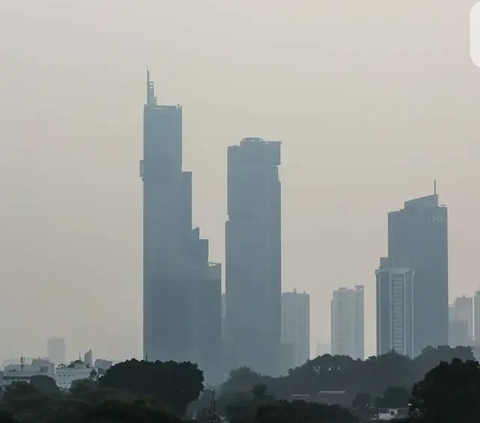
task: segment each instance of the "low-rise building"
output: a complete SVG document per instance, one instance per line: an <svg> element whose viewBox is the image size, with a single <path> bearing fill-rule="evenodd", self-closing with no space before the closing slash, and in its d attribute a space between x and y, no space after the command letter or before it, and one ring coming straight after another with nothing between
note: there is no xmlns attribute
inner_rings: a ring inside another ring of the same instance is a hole
<svg viewBox="0 0 480 423"><path fill-rule="evenodd" d="M32 376L47 376L55 378L55 366L47 359L37 358L39 359L33 359L31 364L24 364L24 359L22 359L20 364L10 364L5 367L3 373L3 386L7 386L14 382L22 381L30 383Z"/></svg>
<svg viewBox="0 0 480 423"><path fill-rule="evenodd" d="M78 380L87 379L91 377L94 368L88 365L81 360L77 360L67 365L61 365L56 368L55 380L57 385L60 389L68 390L71 386L73 381Z"/></svg>

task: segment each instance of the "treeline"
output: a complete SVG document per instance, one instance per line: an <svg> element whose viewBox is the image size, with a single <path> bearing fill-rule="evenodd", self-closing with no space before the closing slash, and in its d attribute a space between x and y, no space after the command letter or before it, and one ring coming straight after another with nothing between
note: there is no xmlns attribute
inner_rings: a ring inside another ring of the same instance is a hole
<svg viewBox="0 0 480 423"><path fill-rule="evenodd" d="M1 395L0 406L0 423L123 423L178 423L183 421L187 405L198 398L203 389L203 374L196 364L171 362L150 362L131 360L112 366L103 377L97 378L93 375L88 379L75 381L68 392L60 391L52 378L45 376L34 376L31 383L15 382L5 388Z"/></svg>
<svg viewBox="0 0 480 423"><path fill-rule="evenodd" d="M0 397L0 423L178 423L192 419L202 423L212 421L211 408L215 403L218 421L225 416L230 423L271 423L286 422L351 423L372 418L371 407L406 407L411 404L409 420L416 423L473 422L471 415L480 420L480 370L470 348L427 348L421 355L413 360L394 353L361 361L343 357L325 355L309 361L299 368L291 370L288 376L278 378L264 377L245 368L232 371L229 378L216 392L204 390L202 371L193 363L127 361L113 366L99 379L93 372L89 379L76 381L68 392L59 390L53 379L43 376L33 377L31 383L17 382L5 388ZM330 401L317 396L322 391L345 391L346 402L343 406L326 404ZM295 401L295 394L309 395L307 401ZM451 407L455 409L461 420L453 418ZM442 419L445 414L450 420Z"/></svg>
<svg viewBox="0 0 480 423"><path fill-rule="evenodd" d="M219 395L224 396L240 392L250 392L255 385L265 385L269 394L278 399L289 399L294 395L302 394L314 397L321 391L344 391L353 399L355 395L362 393L368 393L373 396L380 396L389 387L401 387L410 391L415 383L423 379L427 372L434 368L441 362L450 363L455 357L464 360L475 360L471 347L461 347L451 348L447 346L436 347L428 347L415 360L393 352L380 356L371 357L365 360L354 360L347 356L338 356L324 355L308 361L302 366L291 370L287 376L276 378L267 377L251 371L247 368L242 368L231 372L230 377L220 388Z"/></svg>

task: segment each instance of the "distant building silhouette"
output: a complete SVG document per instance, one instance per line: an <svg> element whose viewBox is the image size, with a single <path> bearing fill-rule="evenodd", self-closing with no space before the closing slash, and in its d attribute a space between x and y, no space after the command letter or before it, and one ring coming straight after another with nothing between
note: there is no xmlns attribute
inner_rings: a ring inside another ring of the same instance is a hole
<svg viewBox="0 0 480 423"><path fill-rule="evenodd" d="M62 364L66 364L66 346L65 339L61 337L52 337L47 340L47 356L50 362L56 365Z"/></svg>
<svg viewBox="0 0 480 423"><path fill-rule="evenodd" d="M464 296L455 298L454 302L449 308L449 322L453 321L462 322L466 325L467 330L466 335L469 341L466 345L470 345L474 337L474 320L473 299L472 297L468 297Z"/></svg>
<svg viewBox="0 0 480 423"><path fill-rule="evenodd" d="M447 208L439 205L438 196L435 189L434 194L405 202L403 210L388 213L388 257L395 262L400 261L407 264L415 273L414 298L414 355L420 354L423 349L428 346L448 345L448 248L448 215Z"/></svg>
<svg viewBox="0 0 480 423"><path fill-rule="evenodd" d="M280 142L265 141L260 138L244 138L238 146L228 147L228 220L226 224L226 304L227 332L233 357L231 362L234 367L247 366L253 370L267 375L276 376L280 370L281 316L281 189L278 170L280 163Z"/></svg>
<svg viewBox="0 0 480 423"><path fill-rule="evenodd" d="M480 290L479 290L475 292L474 299L474 333L475 345L480 348Z"/></svg>
<svg viewBox="0 0 480 423"><path fill-rule="evenodd" d="M293 366L298 367L304 364L310 357L310 296L307 292L299 293L295 290L292 292L284 292L282 295L282 343L292 344L294 351Z"/></svg>
<svg viewBox="0 0 480 423"><path fill-rule="evenodd" d="M143 159L140 163L140 175L143 180L144 202L143 255L144 287L143 297L144 309L144 358L150 360L196 361L204 372L207 382L219 383L221 376L221 266L208 261L209 250L208 240L200 238L199 228L192 229L192 174L182 170L182 106L158 105L154 90L154 85L147 72L147 99L144 109Z"/></svg>
<svg viewBox="0 0 480 423"><path fill-rule="evenodd" d="M331 303L331 335L332 355L346 355L356 359L364 360L364 286L357 285L354 289L340 288L334 291Z"/></svg>
<svg viewBox="0 0 480 423"><path fill-rule="evenodd" d="M93 352L91 348L90 350L85 353L84 356L84 363L88 366L93 367Z"/></svg>
<svg viewBox="0 0 480 423"><path fill-rule="evenodd" d="M377 355L383 355L393 350L400 354L413 357L414 351L414 318L413 307L414 299L413 295L414 281L414 271L407 267L400 267L401 263L392 263L392 261L386 258L381 258L380 262L380 266L376 271L376 305L377 325L376 329L377 349Z"/></svg>

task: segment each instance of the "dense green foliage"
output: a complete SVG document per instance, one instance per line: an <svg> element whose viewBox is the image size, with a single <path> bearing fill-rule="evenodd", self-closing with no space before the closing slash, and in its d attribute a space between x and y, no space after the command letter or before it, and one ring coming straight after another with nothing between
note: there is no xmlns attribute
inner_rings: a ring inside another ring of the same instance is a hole
<svg viewBox="0 0 480 423"><path fill-rule="evenodd" d="M164 363L130 360L110 368L102 378L93 377L73 383L69 392L60 392L53 379L42 376L32 378L32 383L16 382L8 386L3 393L0 404L0 423L14 423L18 422L35 423L171 423L180 422L187 404L197 399L203 389L203 375L196 364L169 362Z"/></svg>
<svg viewBox="0 0 480 423"><path fill-rule="evenodd" d="M472 349L468 347L451 348L446 346L435 348L426 348L421 355L413 359L392 352L384 355L371 357L364 361L353 359L347 356L334 356L328 355L320 356L291 371L288 376L277 378L265 377L246 368L239 369L232 372L229 379L221 386L220 395L230 395L237 392L250 392L255 385L266 385L269 393L278 399L287 399L296 394L307 394L314 399L320 391L345 391L352 402L356 394L363 393L369 393L374 399L380 396L390 387L402 387L409 392L417 381L422 380L426 373L443 361L449 363L455 358L463 360L474 360Z"/></svg>
<svg viewBox="0 0 480 423"><path fill-rule="evenodd" d="M93 377L74 383L69 392L60 391L49 377L35 377L30 384L23 382L12 383L2 394L0 404L0 423L179 423L184 421L186 407L190 403L189 410L199 423L206 423L211 420L210 410L212 399L216 397L217 423L222 415L231 423L350 423L374 420L377 408L400 408L410 406L410 415L403 423L449 423L454 422L471 423L480 421L480 365L473 359L471 348L428 348L421 356L413 360L393 353L363 361L356 361L346 357L322 356L310 361L281 378L264 377L245 368L232 371L229 379L221 386L217 395L212 390L203 390L203 373L192 363L128 361L112 367L100 378ZM352 399L346 407L323 403L318 391L346 391L342 395ZM308 401L295 400L295 393L310 394Z"/></svg>

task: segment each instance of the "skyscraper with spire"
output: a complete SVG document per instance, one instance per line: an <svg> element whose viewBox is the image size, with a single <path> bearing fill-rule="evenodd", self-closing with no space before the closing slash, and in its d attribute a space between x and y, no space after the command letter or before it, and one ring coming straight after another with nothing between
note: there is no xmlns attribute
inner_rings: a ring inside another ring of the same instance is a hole
<svg viewBox="0 0 480 423"><path fill-rule="evenodd" d="M448 209L440 204L435 181L433 194L405 202L402 210L390 212L388 216L388 258L395 263L400 263L414 271L415 279L413 290L414 343L414 355L420 354L424 347L431 346L448 345L448 327L449 323L448 308Z"/></svg>
<svg viewBox="0 0 480 423"><path fill-rule="evenodd" d="M147 70L147 97L144 109L143 144L143 159L140 163L140 175L143 180L143 311L144 358L150 360L190 361L198 363L211 381L217 380L221 358L221 265L208 262L208 240L200 238L199 228L192 229L192 174L182 170L182 107L178 105L159 105L155 96L155 87Z"/></svg>

